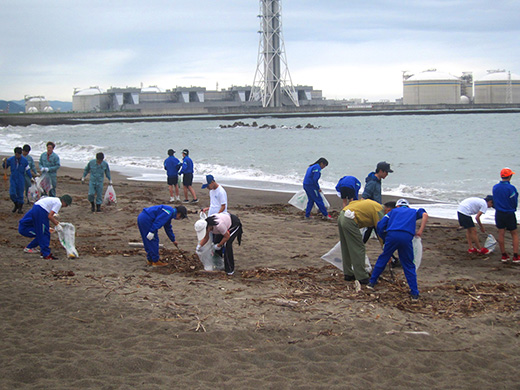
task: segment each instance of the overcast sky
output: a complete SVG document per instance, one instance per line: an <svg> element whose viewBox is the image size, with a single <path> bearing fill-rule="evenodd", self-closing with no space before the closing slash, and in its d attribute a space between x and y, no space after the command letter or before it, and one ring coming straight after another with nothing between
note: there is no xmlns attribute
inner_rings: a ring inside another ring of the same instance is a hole
<svg viewBox="0 0 520 390"><path fill-rule="evenodd" d="M252 84L257 64L259 37L259 2L255 0L88 0L3 1L0 9L0 100L20 100L26 95L42 95L51 100L71 101L74 88L144 87L154 85L167 89L183 86L199 86L211 89ZM485 75L487 69L504 69L520 75L520 1L422 0L404 1L282 0L284 41L290 74L294 85L310 85L322 91L325 98L363 98L375 101L402 97L402 71L416 73L433 68L459 76L466 71L473 72L476 79Z"/></svg>

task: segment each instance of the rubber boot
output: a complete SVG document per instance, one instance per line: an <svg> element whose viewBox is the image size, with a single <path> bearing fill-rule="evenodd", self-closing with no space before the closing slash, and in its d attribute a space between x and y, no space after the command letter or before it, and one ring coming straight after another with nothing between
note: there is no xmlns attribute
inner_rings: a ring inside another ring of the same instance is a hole
<svg viewBox="0 0 520 390"><path fill-rule="evenodd" d="M19 203L18 206L18 211L17 209L18 214L23 214L23 203Z"/></svg>
<svg viewBox="0 0 520 390"><path fill-rule="evenodd" d="M97 204L96 207L96 212L101 212L101 204Z"/></svg>
<svg viewBox="0 0 520 390"><path fill-rule="evenodd" d="M19 205L17 204L19 203L13 202L14 203L14 207L12 211L12 213L15 213L18 209Z"/></svg>
<svg viewBox="0 0 520 390"><path fill-rule="evenodd" d="M91 204L91 212L95 212L95 203L94 202L90 202Z"/></svg>

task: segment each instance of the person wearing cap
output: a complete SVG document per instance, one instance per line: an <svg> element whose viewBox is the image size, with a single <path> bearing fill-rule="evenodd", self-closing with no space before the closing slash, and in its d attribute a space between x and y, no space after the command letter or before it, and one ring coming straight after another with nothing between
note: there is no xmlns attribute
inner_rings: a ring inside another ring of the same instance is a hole
<svg viewBox="0 0 520 390"><path fill-rule="evenodd" d="M178 246L175 236L173 232L171 223L172 219L178 220L187 218L187 209L183 206L172 207L167 205L159 205L146 208L140 213L137 219L139 229L147 256L148 265L156 267L161 267L169 264L160 261L159 250L159 241L158 230L163 227L168 237L175 246Z"/></svg>
<svg viewBox="0 0 520 390"><path fill-rule="evenodd" d="M36 168L33 157L29 155L31 149L30 145L26 144L25 144L22 149L22 156L26 158L27 159L30 170L30 172L25 174L25 198L27 198L27 204L31 203L29 200L28 195L28 191L30 186L33 181L33 178L37 175Z"/></svg>
<svg viewBox="0 0 520 390"><path fill-rule="evenodd" d="M190 192L193 198L191 203L197 203L198 199L194 190L192 186L193 182L193 172L194 174L193 162L189 155L189 150L185 148L182 152L183 158L182 165L178 175L183 175L183 186L184 194L185 198L183 202L186 203L190 203L188 196L188 191Z"/></svg>
<svg viewBox="0 0 520 390"><path fill-rule="evenodd" d="M484 247L481 248L478 237L476 228L471 215L475 215L475 218L482 232L485 233L485 229L479 218L486 212L489 207L493 207L493 196L488 194L484 199L476 197L471 197L464 200L459 204L457 211L459 225L466 230L466 236L468 244L468 253L488 254L489 250Z"/></svg>
<svg viewBox="0 0 520 390"><path fill-rule="evenodd" d="M201 210L208 213L208 216L219 213L227 212L227 194L225 190L222 186L217 183L212 175L206 175L206 184L202 184L202 189L208 188L210 197L210 206Z"/></svg>
<svg viewBox="0 0 520 390"><path fill-rule="evenodd" d="M352 176L343 176L338 182L335 188L338 194L343 202L343 208L346 207L351 200L359 200L358 196L361 185L360 181L356 177Z"/></svg>
<svg viewBox="0 0 520 390"><path fill-rule="evenodd" d="M178 176L181 165L180 161L174 156L175 150L169 149L167 152L169 157L164 160L164 168L167 172L167 183L169 188L170 198L170 202L180 201L178 182ZM174 195L174 188L175 190L175 198Z"/></svg>
<svg viewBox="0 0 520 390"><path fill-rule="evenodd" d="M213 236L213 250L218 254L224 256L224 263L225 271L229 276L234 275L235 267L232 243L237 239L239 246L241 243L241 239L243 231L240 219L235 215L227 213L217 213L206 218L207 227L206 228L206 234L198 244L196 248L197 253L209 240L211 232Z"/></svg>
<svg viewBox="0 0 520 390"><path fill-rule="evenodd" d="M36 253L41 252L42 259L56 260L57 258L53 256L49 247L50 243L50 230L49 221L53 223L55 231L59 232L62 228L56 216L62 207L67 207L71 205L72 199L70 195L64 195L60 197L45 197L35 202L33 206L20 220L18 229L20 234L25 237L34 238L24 249L24 253Z"/></svg>
<svg viewBox="0 0 520 390"><path fill-rule="evenodd" d="M379 277L384 270L393 253L397 250L404 273L410 289L411 298L415 300L419 298L419 292L417 284L417 278L412 241L415 235L421 238L429 216L423 208L415 209L410 208L407 199L399 199L396 203L396 208L387 213L377 225L377 230L378 234L384 241L383 251L378 258L372 272L369 283L367 287L373 289L377 283ZM422 219L419 229L416 232L416 221Z"/></svg>
<svg viewBox="0 0 520 390"><path fill-rule="evenodd" d="M88 199L91 205L91 212L101 212L101 205L103 202L103 187L104 177L106 176L111 186L112 183L109 165L104 159L104 155L102 152L98 152L95 159L90 160L84 169L84 172L81 180L84 184L86 176L90 173Z"/></svg>
<svg viewBox="0 0 520 390"><path fill-rule="evenodd" d="M47 151L42 153L39 160L39 167L42 174L46 173L50 176L51 180L52 187L48 195L52 197L56 197L57 177L57 172L60 167L60 159L58 155L54 152L55 144L50 141L46 143Z"/></svg>
<svg viewBox="0 0 520 390"><path fill-rule="evenodd" d="M305 218L309 219L313 206L316 205L323 216L323 218L328 220L332 219L325 206L321 194L321 190L319 184L319 180L321 176L321 170L328 166L328 161L322 157L308 167L303 182L303 186L308 198L305 215Z"/></svg>
<svg viewBox="0 0 520 390"><path fill-rule="evenodd" d="M392 173L394 171L390 168L390 164L385 161L382 161L377 164L375 172L369 173L365 180L365 187L362 196L365 199L370 199L382 204L382 180L388 176L388 173Z"/></svg>
<svg viewBox="0 0 520 390"><path fill-rule="evenodd" d="M498 230L498 242L502 254L501 261L508 262L510 258L505 249L505 230L510 231L513 247L513 263L520 264L520 258L518 252L519 246L519 242L517 230L517 223L516 212L518 204L518 191L510 182L512 177L515 173L509 168L503 168L500 173L502 181L493 186L493 199L495 211L495 223Z"/></svg>
<svg viewBox="0 0 520 390"><path fill-rule="evenodd" d="M5 169L10 168L11 172L10 177L10 183L9 192L10 198L14 204L13 213L17 212L21 215L24 202L25 176L26 174L31 178L30 168L26 158L22 156L22 147L14 147L14 156L4 159L1 166Z"/></svg>

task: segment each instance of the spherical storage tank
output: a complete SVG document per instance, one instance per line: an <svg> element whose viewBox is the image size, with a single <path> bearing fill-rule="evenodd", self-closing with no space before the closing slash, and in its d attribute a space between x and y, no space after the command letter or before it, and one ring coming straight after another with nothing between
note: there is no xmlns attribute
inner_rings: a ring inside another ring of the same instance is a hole
<svg viewBox="0 0 520 390"><path fill-rule="evenodd" d="M428 70L412 76L403 81L403 104L460 104L461 92L461 79L448 73L440 72L436 70Z"/></svg>
<svg viewBox="0 0 520 390"><path fill-rule="evenodd" d="M488 74L474 82L475 90L475 104L495 104L520 103L520 76L506 71L489 71Z"/></svg>

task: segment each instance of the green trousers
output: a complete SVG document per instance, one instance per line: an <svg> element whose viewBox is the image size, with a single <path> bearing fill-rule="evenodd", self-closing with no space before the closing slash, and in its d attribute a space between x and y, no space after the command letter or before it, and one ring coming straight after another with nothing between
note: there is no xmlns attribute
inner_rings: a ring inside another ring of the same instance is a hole
<svg viewBox="0 0 520 390"><path fill-rule="evenodd" d="M341 211L338 220L339 235L340 237L343 268L344 275L353 276L358 280L362 280L368 278L369 276L365 269L365 247L359 226L357 224L354 219L349 219L344 216L345 211Z"/></svg>

